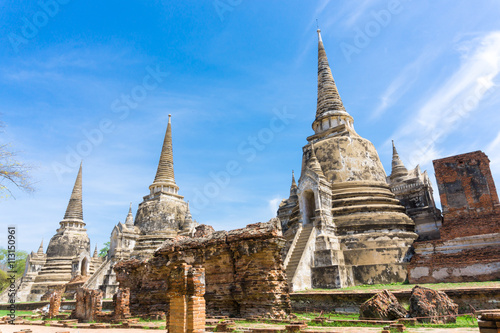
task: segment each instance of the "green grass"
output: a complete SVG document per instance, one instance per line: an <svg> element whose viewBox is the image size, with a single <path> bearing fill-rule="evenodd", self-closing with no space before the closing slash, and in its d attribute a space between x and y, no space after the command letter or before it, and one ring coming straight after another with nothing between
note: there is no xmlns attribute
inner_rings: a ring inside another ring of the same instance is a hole
<svg viewBox="0 0 500 333"><path fill-rule="evenodd" d="M163 322L166 320L156 320L146 319L140 318L139 317L138 322L145 323L154 323Z"/></svg>
<svg viewBox="0 0 500 333"><path fill-rule="evenodd" d="M359 314L353 313L344 314L336 313L323 313L321 316L330 320L356 320L359 318ZM316 318L320 315L317 313L298 313L294 315L296 315L298 320L308 319L311 320Z"/></svg>
<svg viewBox="0 0 500 333"><path fill-rule="evenodd" d="M313 291L365 291L367 292L381 290L385 289L390 290L411 290L416 284L393 283L391 284L385 284L363 285L343 288L341 289L308 289L304 291L299 291L296 293L305 293ZM453 283L446 283L424 284L419 284L420 286L425 287L432 289L451 289L473 287L500 287L500 281L487 281L485 282L475 282Z"/></svg>
<svg viewBox="0 0 500 333"><path fill-rule="evenodd" d="M23 315L33 315L32 311L16 311L16 316ZM6 316L10 314L10 311L8 310L0 310L0 317Z"/></svg>
<svg viewBox="0 0 500 333"><path fill-rule="evenodd" d="M462 315L457 317L456 323L441 324L419 323L411 327L440 328L471 328L478 327L477 323L477 319L469 315ZM382 327L385 325L375 325L359 322L360 323L352 322L333 322L317 323L312 321L307 323L310 326L337 327ZM355 313L351 314L325 313L321 316L333 321L338 320L358 320L360 315ZM311 320L319 317L319 313L296 313L297 319L300 320Z"/></svg>

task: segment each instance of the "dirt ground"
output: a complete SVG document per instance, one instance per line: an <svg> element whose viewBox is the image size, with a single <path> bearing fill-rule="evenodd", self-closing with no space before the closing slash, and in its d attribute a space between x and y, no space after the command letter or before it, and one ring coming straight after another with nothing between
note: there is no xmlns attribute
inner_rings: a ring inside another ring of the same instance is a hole
<svg viewBox="0 0 500 333"><path fill-rule="evenodd" d="M51 327L28 325L0 325L0 329L1 333L12 333L20 331L23 329L30 329L35 333L56 333L60 332L83 333L95 333L99 332L122 333L129 333L133 332L140 333L158 333L167 331L165 330L156 330L134 329L77 329L71 328ZM454 328L450 329L436 328L410 328L407 332L414 333L466 333L479 332L478 328ZM352 327L343 327L341 328L328 328L325 332L334 333L340 332L353 333L380 333L382 328Z"/></svg>

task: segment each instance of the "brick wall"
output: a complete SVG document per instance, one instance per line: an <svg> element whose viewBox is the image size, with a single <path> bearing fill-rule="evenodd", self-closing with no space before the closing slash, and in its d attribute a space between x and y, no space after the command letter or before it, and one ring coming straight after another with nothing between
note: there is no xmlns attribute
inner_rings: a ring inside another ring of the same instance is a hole
<svg viewBox="0 0 500 333"><path fill-rule="evenodd" d="M410 283L428 283L482 281L495 280L500 278L500 241L496 233L500 233L500 208L498 196L489 166L489 159L482 151L474 152L445 158L433 161L443 210L443 222L440 231L440 239L433 241L414 243L415 253L408 267L408 279Z"/></svg>
<svg viewBox="0 0 500 333"><path fill-rule="evenodd" d="M463 154L433 161L443 212L443 225L441 229L441 239L452 239L456 237L500 232L500 209L498 196L489 166L489 159L483 152L477 151L471 153Z"/></svg>
<svg viewBox="0 0 500 333"><path fill-rule="evenodd" d="M114 268L121 287L130 288L130 309L133 316L155 311L169 312L168 282L169 270L168 266L172 263L186 263L190 265L203 267L205 271L206 287L205 297L208 316L252 317L257 316L280 318L287 316L291 309L288 288L280 254L284 241L273 222L253 224L241 229L217 232L198 238L185 237L166 242L161 249L157 251L152 259L146 261L130 260L119 263Z"/></svg>

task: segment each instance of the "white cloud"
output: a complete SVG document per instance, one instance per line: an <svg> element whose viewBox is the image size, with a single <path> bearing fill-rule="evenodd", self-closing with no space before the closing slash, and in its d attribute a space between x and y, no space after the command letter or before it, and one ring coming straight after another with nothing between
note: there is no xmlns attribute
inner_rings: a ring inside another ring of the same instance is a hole
<svg viewBox="0 0 500 333"><path fill-rule="evenodd" d="M457 71L453 74L427 98L425 103L397 131L394 137L403 151L413 152L410 158L411 165L419 164L424 165L440 155L441 148L437 143L451 133L460 122L476 109L479 103L494 93L498 95L499 91L493 82L500 72L500 31L495 31L467 43L462 49L464 53L461 60L461 64Z"/></svg>
<svg viewBox="0 0 500 333"><path fill-rule="evenodd" d="M373 0L365 0L361 2L357 1L353 2L350 3L354 5L351 9L351 14L347 16L347 18L344 23L348 27L353 27L360 18L364 15L366 10L375 3L374 2Z"/></svg>
<svg viewBox="0 0 500 333"><path fill-rule="evenodd" d="M399 74L389 85L380 98L380 103L371 116L372 119L380 117L384 112L398 101L409 89L418 78L421 68L431 60L431 58L435 58L440 52L432 49L432 52L426 51L421 53L419 57L403 69Z"/></svg>
<svg viewBox="0 0 500 333"><path fill-rule="evenodd" d="M272 215L271 215L272 217L276 216L276 213L282 200L282 198L277 196L272 199L268 201L268 204L269 210Z"/></svg>
<svg viewBox="0 0 500 333"><path fill-rule="evenodd" d="M493 174L500 175L500 132L498 132L498 134L494 140L485 148L485 152L488 156L490 160L490 166Z"/></svg>

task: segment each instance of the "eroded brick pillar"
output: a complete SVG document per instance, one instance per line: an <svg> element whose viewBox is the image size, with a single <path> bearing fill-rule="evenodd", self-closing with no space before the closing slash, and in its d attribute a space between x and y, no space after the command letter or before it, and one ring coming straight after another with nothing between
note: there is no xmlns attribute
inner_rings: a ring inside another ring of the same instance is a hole
<svg viewBox="0 0 500 333"><path fill-rule="evenodd" d="M56 317L59 313L61 303L62 291L54 291L50 296L49 306L48 317L52 318Z"/></svg>
<svg viewBox="0 0 500 333"><path fill-rule="evenodd" d="M97 290L89 290L88 293L88 301L89 307L88 311L89 315L88 321L95 321L97 320L97 316L102 312L102 297L103 295L101 291Z"/></svg>
<svg viewBox="0 0 500 333"><path fill-rule="evenodd" d="M205 301L204 297L205 291L205 272L204 268L192 267L188 270L187 281L187 333L198 333L205 332Z"/></svg>
<svg viewBox="0 0 500 333"><path fill-rule="evenodd" d="M170 273L168 288L169 303L168 328L168 333L185 333L187 328L186 321L187 323L187 304L186 300L187 288L187 274L190 266L186 264L181 264L173 267Z"/></svg>
<svg viewBox="0 0 500 333"><path fill-rule="evenodd" d="M91 290L83 288L78 288L76 295L76 303L74 313L74 318L78 319L79 321L84 322L96 321L97 317L102 311L102 291L98 290Z"/></svg>
<svg viewBox="0 0 500 333"><path fill-rule="evenodd" d="M130 317L130 289L128 288L119 288L117 293L115 294L113 298L114 302L114 318L117 319L121 319L125 318Z"/></svg>
<svg viewBox="0 0 500 333"><path fill-rule="evenodd" d="M199 333L205 331L205 302L204 298L205 290L205 276L203 268L194 268L184 263L171 268L168 287L169 305L168 323L167 324L169 333Z"/></svg>

